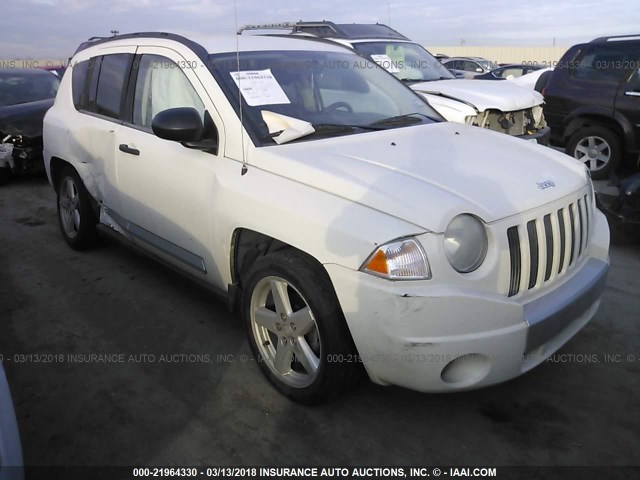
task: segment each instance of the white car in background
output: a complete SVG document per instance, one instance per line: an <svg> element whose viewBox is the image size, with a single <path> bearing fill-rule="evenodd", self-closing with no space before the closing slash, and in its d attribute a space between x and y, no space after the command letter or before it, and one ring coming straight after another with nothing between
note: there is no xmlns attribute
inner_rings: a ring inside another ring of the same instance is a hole
<svg viewBox="0 0 640 480"><path fill-rule="evenodd" d="M544 86L540 84L541 78L544 80L543 76L544 77L548 77L553 70L553 68L543 68L526 74L519 77L508 79L507 80L513 84L516 85L541 92Z"/></svg>
<svg viewBox="0 0 640 480"><path fill-rule="evenodd" d="M579 331L596 314L608 270L609 231L605 217L596 208L591 180L583 164L551 149L478 128L444 122L425 101L370 60L331 42L297 38L252 36L206 37L198 41L167 33L141 33L88 42L78 49L44 122L44 164L56 192L61 236L74 249L88 248L94 241L98 230L135 245L223 295L232 306L239 306L256 364L279 391L299 402L317 402L350 386L363 365L371 381L429 392L451 392L490 385L513 378L540 364Z"/></svg>
<svg viewBox="0 0 640 480"><path fill-rule="evenodd" d="M547 145L549 140L550 130L545 121L542 106L545 100L538 92L504 82L466 79L458 79L423 47L387 26L380 24L337 24L328 21L305 22L245 25L238 32L258 30L290 30L294 36L303 36L328 40L351 48L360 54L373 60L428 100L429 104L448 121L481 127Z"/></svg>

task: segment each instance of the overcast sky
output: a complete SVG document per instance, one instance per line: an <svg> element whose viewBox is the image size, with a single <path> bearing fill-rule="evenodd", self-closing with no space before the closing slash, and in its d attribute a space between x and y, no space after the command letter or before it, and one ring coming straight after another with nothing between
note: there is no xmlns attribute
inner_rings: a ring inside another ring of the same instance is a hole
<svg viewBox="0 0 640 480"><path fill-rule="evenodd" d="M336 22L387 23L412 39L426 46L460 45L462 38L466 45L552 45L555 37L556 45L567 46L599 36L640 32L640 0L541 0L516 2L512 0L434 0L430 1L410 0L323 0L312 2L305 0L237 0L238 24L285 21L330 19ZM235 31L233 0L2 0L0 19L0 58L66 58L72 54L79 43L92 36L108 36L112 28L124 33L138 31L167 31L181 33L231 33Z"/></svg>

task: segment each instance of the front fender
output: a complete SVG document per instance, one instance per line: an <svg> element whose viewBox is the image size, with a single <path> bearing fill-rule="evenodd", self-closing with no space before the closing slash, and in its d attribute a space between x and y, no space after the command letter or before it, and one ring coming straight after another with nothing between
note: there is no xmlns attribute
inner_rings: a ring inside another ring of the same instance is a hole
<svg viewBox="0 0 640 480"><path fill-rule="evenodd" d="M311 187L252 166L245 175L240 175L241 163L225 159L223 168L228 172L222 172L218 177L225 184L220 184L212 203L216 207L213 245L225 246L223 257L230 258L234 232L240 228L254 231L292 246L310 255L323 264L337 264L356 271L376 247L396 238L424 233L424 229L366 206ZM227 283L231 283L230 273L221 270L220 275ZM225 262L217 262L219 266Z"/></svg>

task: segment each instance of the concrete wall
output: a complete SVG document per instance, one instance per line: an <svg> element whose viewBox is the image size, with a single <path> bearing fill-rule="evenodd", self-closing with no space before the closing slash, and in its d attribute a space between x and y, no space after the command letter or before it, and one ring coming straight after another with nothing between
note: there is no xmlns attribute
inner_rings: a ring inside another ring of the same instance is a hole
<svg viewBox="0 0 640 480"><path fill-rule="evenodd" d="M449 56L474 56L483 57L499 63L508 63L537 62L537 64L545 66L553 66L553 62L557 62L569 47L563 46L550 47L522 46L499 47L495 46L424 46L433 54L445 54Z"/></svg>
<svg viewBox="0 0 640 480"><path fill-rule="evenodd" d="M0 59L0 68L46 68L57 67L61 66L69 60L63 59Z"/></svg>

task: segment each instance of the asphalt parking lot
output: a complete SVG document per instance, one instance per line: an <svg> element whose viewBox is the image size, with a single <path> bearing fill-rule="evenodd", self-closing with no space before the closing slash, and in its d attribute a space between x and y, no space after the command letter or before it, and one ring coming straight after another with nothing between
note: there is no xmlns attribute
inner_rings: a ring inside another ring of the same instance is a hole
<svg viewBox="0 0 640 480"><path fill-rule="evenodd" d="M295 405L272 390L254 363L239 319L209 293L163 267L108 239L92 251L80 253L67 248L58 230L54 192L43 178L22 178L0 188L0 350L15 403L26 465L221 465L432 465L437 464L506 465L639 465L640 319L640 237L617 228L612 231L611 270L601 308L594 320L549 361L519 379L485 390L445 395L428 395L363 382L345 397L317 408Z"/></svg>

